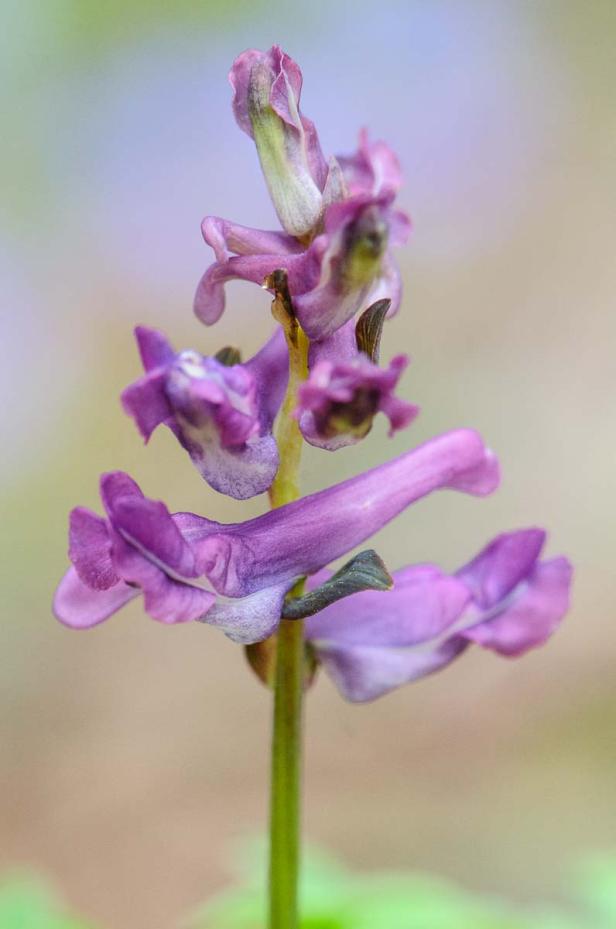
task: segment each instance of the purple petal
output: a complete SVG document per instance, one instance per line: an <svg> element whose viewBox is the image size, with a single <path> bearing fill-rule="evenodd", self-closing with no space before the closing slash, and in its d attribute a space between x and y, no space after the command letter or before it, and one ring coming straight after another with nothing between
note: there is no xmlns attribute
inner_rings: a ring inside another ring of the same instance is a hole
<svg viewBox="0 0 616 929"><path fill-rule="evenodd" d="M94 590L80 579L75 568L71 567L59 584L54 597L53 606L54 614L60 622L74 629L87 629L105 620L131 600L140 594L139 590L121 582L105 590Z"/></svg>
<svg viewBox="0 0 616 929"><path fill-rule="evenodd" d="M536 528L530 528L500 535L488 544L473 560L458 571L457 575L470 589L479 607L483 609L488 609L496 604L511 592L529 573L534 566L544 545L546 534L544 530Z"/></svg>
<svg viewBox="0 0 616 929"><path fill-rule="evenodd" d="M165 392L165 385L167 373L165 368L160 367L153 370L126 388L121 395L121 402L126 413L133 418L143 438L147 442L158 425L165 423L172 419L173 413Z"/></svg>
<svg viewBox="0 0 616 929"><path fill-rule="evenodd" d="M275 418L278 413L285 395L288 381L289 365L289 355L283 330L279 325L274 334L257 354L245 363L245 367L254 379L257 399L259 404L259 419L262 434L270 432Z"/></svg>
<svg viewBox="0 0 616 929"><path fill-rule="evenodd" d="M342 326L364 305L380 274L388 239L391 199L385 196L375 199L364 196L332 204L325 213L325 232L315 239L310 249L320 252L320 277L310 288L300 292L290 286L298 319L309 338L319 340L326 338Z"/></svg>
<svg viewBox="0 0 616 929"><path fill-rule="evenodd" d="M394 396L393 392L408 362L408 357L401 355L392 359L388 368L381 368L356 349L355 357L348 361L321 361L312 366L307 380L300 385L296 412L304 438L315 446L332 450L359 442L370 430L376 412L383 411L390 419L390 435L412 422L418 413L418 408Z"/></svg>
<svg viewBox="0 0 616 929"><path fill-rule="evenodd" d="M322 191L327 177L327 166L323 157L315 128L311 121L302 116L299 108L302 80L300 68L276 45L266 53L251 49L237 57L228 76L234 91L232 103L237 122L255 141L265 179L274 205L283 226L291 235L301 236L309 232L318 224L323 208Z"/></svg>
<svg viewBox="0 0 616 929"><path fill-rule="evenodd" d="M143 591L145 609L152 618L167 624L192 621L202 618L212 606L216 599L215 594L197 586L178 576L174 576L168 565L158 561L151 551L143 552L133 544L133 540L128 537L118 536L114 541L114 561L119 572L127 583L135 585Z"/></svg>
<svg viewBox="0 0 616 929"><path fill-rule="evenodd" d="M246 645L264 640L275 632L280 621L284 598L290 586L289 582L274 587L266 588L246 597L232 600L220 600L207 612L202 621L220 628L232 641Z"/></svg>
<svg viewBox="0 0 616 929"><path fill-rule="evenodd" d="M411 649L362 646L340 646L329 642L319 648L319 658L325 669L343 696L351 702L367 702L375 699L394 689L440 670L449 664L463 652L467 644L458 638L448 640L436 649L424 651Z"/></svg>
<svg viewBox="0 0 616 929"><path fill-rule="evenodd" d="M74 565L81 580L91 588L98 590L105 590L118 583L120 579L113 567L111 556L111 538L106 520L86 508L78 507L72 510L69 519L69 557Z"/></svg>
<svg viewBox="0 0 616 929"><path fill-rule="evenodd" d="M224 286L228 281L236 279L249 281L262 285L266 277L282 267L288 272L289 286L292 294L302 293L311 288L318 279L319 269L319 260L313 244L310 250L297 255L266 254L234 256L223 262L217 262L209 267L199 282L194 300L194 311L198 318L207 325L211 325L218 321L224 310L225 304Z"/></svg>
<svg viewBox="0 0 616 929"><path fill-rule="evenodd" d="M218 592L239 597L303 574L312 574L372 535L412 503L439 488L461 489L467 493L482 495L490 493L498 485L498 470L494 457L485 447L479 435L472 430L456 430L437 438L389 462L335 486L274 510L246 523L227 526L223 531L200 539L198 533L193 533L192 538L202 571L207 575Z"/></svg>
<svg viewBox="0 0 616 929"><path fill-rule="evenodd" d="M343 170L349 191L351 195L366 193L373 195L377 195L386 190L398 191L402 183L402 176L399 162L393 150L383 141L370 142L367 130L363 128L360 133L358 149L356 153L350 156L339 156L338 160Z"/></svg>
<svg viewBox="0 0 616 929"><path fill-rule="evenodd" d="M165 366L173 360L175 354L171 346L163 333L157 330L141 326L137 326L134 331L144 369L147 372L158 367Z"/></svg>
<svg viewBox="0 0 616 929"><path fill-rule="evenodd" d="M111 518L113 527L131 547L139 552L142 560L151 562L161 569L170 571L184 578L196 577L195 559L192 550L181 534L164 503L141 497L133 496L120 498L115 501ZM132 576L127 576L121 560L125 553L124 546L118 546L114 538L113 553L113 561L118 572L125 580L140 583L138 579Z"/></svg>
<svg viewBox="0 0 616 929"><path fill-rule="evenodd" d="M542 645L553 633L568 610L572 568L567 559L561 557L538 564L527 578L514 593L510 603L505 602L495 615L461 632L461 637L507 657L518 657L530 649Z"/></svg>
<svg viewBox="0 0 616 929"><path fill-rule="evenodd" d="M276 441L272 435L251 438L247 443L235 448L227 448L213 441L208 443L203 449L193 448L190 452L192 460L204 479L217 491L239 500L248 499L269 489L275 477L279 464L279 455Z"/></svg>
<svg viewBox="0 0 616 929"><path fill-rule="evenodd" d="M103 474L100 479L100 492L102 501L106 511L110 518L112 518L115 507L119 501L125 498L143 498L144 496L137 483L127 474L121 471L115 471Z"/></svg>
<svg viewBox="0 0 616 929"><path fill-rule="evenodd" d="M249 255L276 254L282 256L290 254L297 254L303 251L303 247L299 241L286 233L278 231L267 231L244 226L213 216L206 216L201 227L204 240L213 248L217 262L224 262L234 254L239 255Z"/></svg>

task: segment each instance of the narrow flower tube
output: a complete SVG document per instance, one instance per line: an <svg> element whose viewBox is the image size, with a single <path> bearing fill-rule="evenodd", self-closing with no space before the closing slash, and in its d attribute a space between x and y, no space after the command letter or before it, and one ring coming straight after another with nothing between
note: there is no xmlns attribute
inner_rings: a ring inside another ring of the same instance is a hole
<svg viewBox="0 0 616 929"><path fill-rule="evenodd" d="M394 587L389 592L365 591L336 602L307 620L306 633L322 665L344 696L354 702L368 701L446 667L473 642L506 657L518 657L543 644L554 632L568 609L572 568L563 556L543 561L540 557L545 540L545 531L533 528L503 534L491 542L474 560L451 576L433 564L414 565L393 573ZM316 586L328 576L326 571L310 580Z"/></svg>
<svg viewBox="0 0 616 929"><path fill-rule="evenodd" d="M268 637L279 624L284 596L302 575L315 573L377 531L409 505L438 488L450 488L477 495L489 494L498 485L498 464L474 431L460 430L445 435L359 476L243 523L223 525L188 512L171 515L164 504L147 499L132 479L120 471L102 476L101 493L107 516L106 520L81 507L71 512L69 556L73 565L58 587L53 605L58 619L75 628L87 628L104 620L142 592L146 611L155 619L167 623L200 620L221 627L229 637L247 644Z"/></svg>
<svg viewBox="0 0 616 929"><path fill-rule="evenodd" d="M499 485L498 462L475 431L462 429L444 434L388 462L332 487L281 507L245 523L225 526L212 532L211 524L200 526L199 519L188 515L185 522L178 516L185 535L192 540L201 569L208 577L216 590L229 596L242 596L286 578L312 574L367 539L411 504L437 489L453 489L479 496L488 495Z"/></svg>
<svg viewBox="0 0 616 929"><path fill-rule="evenodd" d="M226 365L214 357L205 357L194 351L175 353L162 333L139 326L135 332L146 374L122 393L124 409L133 417L146 442L157 425L164 424L172 430L204 478L214 489L238 499L244 499L266 491L271 484L278 468L278 451L272 433L272 424L284 395L288 374L288 359L282 332L277 332L261 351L245 364Z"/></svg>

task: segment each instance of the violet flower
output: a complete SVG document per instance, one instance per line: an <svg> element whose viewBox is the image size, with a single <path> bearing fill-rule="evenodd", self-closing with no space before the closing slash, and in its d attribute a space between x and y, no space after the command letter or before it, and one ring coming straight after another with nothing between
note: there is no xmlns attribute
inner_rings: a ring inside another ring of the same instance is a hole
<svg viewBox="0 0 616 929"><path fill-rule="evenodd" d="M264 176L275 208L282 226L290 236L300 237L311 234L321 221L325 206L343 197L342 175L334 158L328 166L323 155L314 124L300 113L302 75L299 66L275 44L266 53L251 48L236 58L228 76L233 90L232 106L237 123L255 142Z"/></svg>
<svg viewBox="0 0 616 929"><path fill-rule="evenodd" d="M174 352L162 332L138 326L135 332L146 375L123 391L122 400L125 410L133 417L146 442L157 425L164 424L169 427L189 454L204 479L216 490L238 499L245 499L266 491L274 479L279 463L278 450L272 432L272 424L285 392L288 375L288 355L282 331L278 330L261 351L245 364L224 364L216 357L205 357L194 351Z"/></svg>
<svg viewBox="0 0 616 929"><path fill-rule="evenodd" d="M386 368L381 368L362 351L358 349L355 327L351 321L322 343L313 343L310 350L310 377L298 387L298 406L295 413L303 436L310 444L332 451L358 442L369 433L376 412L383 412L390 420L389 436L410 424L418 414L420 408L394 395L394 391L402 374L409 362L408 355L396 355Z"/></svg>
<svg viewBox="0 0 616 929"><path fill-rule="evenodd" d="M367 194L374 196L378 196L386 191L398 192L402 184L402 174L399 162L396 155L386 142L379 140L371 143L366 129L362 129L359 136L358 150L351 156L338 156L338 162L342 170L346 187L350 195Z"/></svg>
<svg viewBox="0 0 616 929"><path fill-rule="evenodd" d="M555 630L568 608L572 568L565 557L539 560L546 536L544 530L531 528L498 536L471 562L450 576L433 564L414 565L393 573L394 587L389 592L365 591L336 602L306 620L306 635L329 676L345 697L354 702L369 701L395 688L444 668L473 643L507 657L517 657L544 643ZM312 585L320 584L328 575L325 571L310 580Z"/></svg>
<svg viewBox="0 0 616 929"><path fill-rule="evenodd" d="M393 209L394 192L387 191L374 197L365 193L329 206L325 214L323 230L306 249L295 239L282 233L250 229L216 217L206 217L201 227L205 240L214 250L217 261L206 270L197 288L194 305L196 315L207 325L212 325L220 318L225 306L224 284L233 279L247 280L262 285L268 275L280 268L286 269L295 311L304 330L311 339L320 340L330 336L362 308L382 297L391 299L390 316L397 311L401 297L400 274L389 247L404 244L411 227L405 214Z"/></svg>
<svg viewBox="0 0 616 929"><path fill-rule="evenodd" d="M477 432L457 429L361 475L240 524L222 524L188 513L170 514L164 504L145 498L133 479L120 472L104 475L100 484L107 520L80 506L71 513L69 556L73 564L55 592L54 611L63 624L86 629L103 621L142 592L145 609L153 619L166 623L200 620L221 627L230 638L243 643L257 642L271 635L279 623L284 596L300 576L313 574L369 537L408 506L436 489L449 488L480 496L488 494L499 484L497 460L484 446Z"/></svg>

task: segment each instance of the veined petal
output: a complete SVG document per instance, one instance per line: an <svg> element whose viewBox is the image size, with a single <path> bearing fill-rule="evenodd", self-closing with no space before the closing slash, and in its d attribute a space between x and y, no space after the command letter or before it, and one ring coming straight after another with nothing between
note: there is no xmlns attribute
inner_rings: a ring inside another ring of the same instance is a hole
<svg viewBox="0 0 616 929"><path fill-rule="evenodd" d="M201 570L210 580L219 593L240 597L291 578L315 572L368 538L412 503L439 488L461 489L468 493L479 495L490 493L498 485L498 470L493 456L486 449L479 435L471 430L456 430L433 440L389 462L335 486L279 508L245 523L226 526L222 532L200 538L198 531L191 535Z"/></svg>
<svg viewBox="0 0 616 929"><path fill-rule="evenodd" d="M182 536L164 503L146 498L133 496L118 499L114 506L112 521L114 528L130 546L131 550L136 549L144 560L175 573L182 578L196 577L195 559L192 550ZM113 552L113 560L117 570L125 580L140 583L138 578L126 575L119 561L120 556L125 557L124 545L119 547L114 537Z"/></svg>
<svg viewBox="0 0 616 929"><path fill-rule="evenodd" d="M264 640L275 632L280 621L284 598L291 584L287 582L273 587L266 588L243 598L224 600L219 598L216 603L203 618L202 622L219 627L232 641L246 645Z"/></svg>
<svg viewBox="0 0 616 929"><path fill-rule="evenodd" d="M59 584L53 600L53 611L57 619L65 625L75 629L85 629L93 627L111 616L132 599L140 595L140 590L132 587L122 581L104 590L95 590L81 580L75 568L71 567Z"/></svg>
<svg viewBox="0 0 616 929"><path fill-rule="evenodd" d="M326 181L327 167L321 151L316 131L312 122L301 115L299 108L302 80L301 72L296 63L276 45L266 52L251 49L241 54L234 62L229 77L233 90L233 109L239 126L254 139L265 179L275 208L283 226L290 235L302 236L310 232L319 222L323 207L322 191Z"/></svg>
<svg viewBox="0 0 616 929"><path fill-rule="evenodd" d="M69 519L69 556L83 582L92 589L105 590L117 584L120 579L113 566L111 555L111 538L106 520L86 508L76 507L71 511Z"/></svg>

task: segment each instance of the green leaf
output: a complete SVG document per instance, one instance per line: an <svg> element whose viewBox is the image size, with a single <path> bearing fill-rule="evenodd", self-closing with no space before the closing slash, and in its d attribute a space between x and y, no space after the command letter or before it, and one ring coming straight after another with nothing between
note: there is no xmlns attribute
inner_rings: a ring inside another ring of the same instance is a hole
<svg viewBox="0 0 616 929"><path fill-rule="evenodd" d="M225 346L218 351L214 356L217 361L226 366L233 366L241 363L241 351L237 347L231 346Z"/></svg>
<svg viewBox="0 0 616 929"><path fill-rule="evenodd" d="M16 877L4 881L0 886L0 929L93 929L85 923L67 914L44 884L29 877Z"/></svg>
<svg viewBox="0 0 616 929"><path fill-rule="evenodd" d="M374 550L365 550L350 560L328 580L318 587L302 596L287 600L283 606L282 617L288 619L300 619L316 614L336 601L365 590L389 590L393 585L393 581L382 560Z"/></svg>

